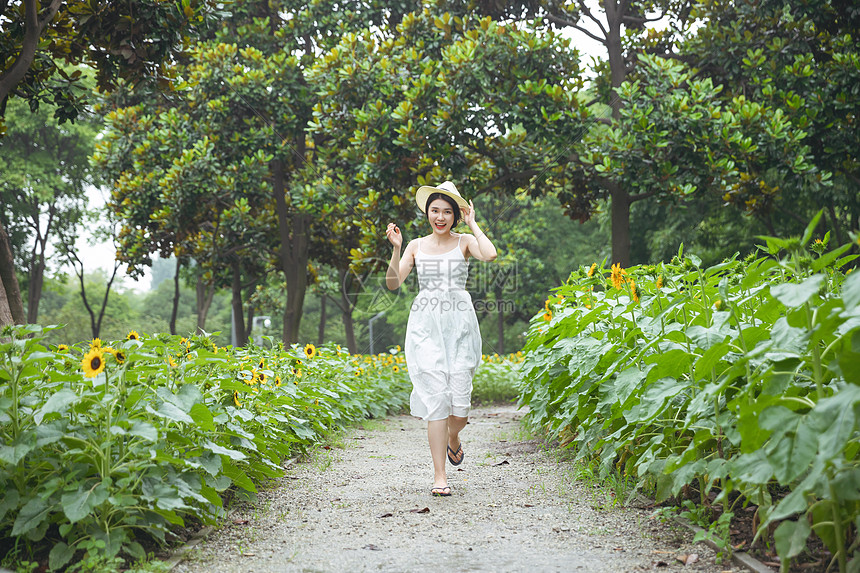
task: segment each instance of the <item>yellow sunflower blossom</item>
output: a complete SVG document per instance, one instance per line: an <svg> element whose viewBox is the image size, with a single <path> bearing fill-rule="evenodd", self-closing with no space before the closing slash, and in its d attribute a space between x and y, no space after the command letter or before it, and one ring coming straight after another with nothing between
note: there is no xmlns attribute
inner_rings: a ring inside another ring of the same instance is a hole
<svg viewBox="0 0 860 573"><path fill-rule="evenodd" d="M98 349L102 348L102 342L99 338L95 338L91 341L90 345L90 349Z"/></svg>
<svg viewBox="0 0 860 573"><path fill-rule="evenodd" d="M639 304L640 298L639 292L634 280L630 278L629 282L630 290L632 299Z"/></svg>
<svg viewBox="0 0 860 573"><path fill-rule="evenodd" d="M550 312L548 312L544 314L544 317L543 317L545 321L550 321L552 318L552 313Z"/></svg>
<svg viewBox="0 0 860 573"><path fill-rule="evenodd" d="M126 339L129 340L140 340L140 336L137 331L133 330L131 330L127 335Z"/></svg>
<svg viewBox="0 0 860 573"><path fill-rule="evenodd" d="M355 372L355 376L360 376L363 374L364 370L361 368L357 368Z"/></svg>
<svg viewBox="0 0 860 573"><path fill-rule="evenodd" d="M611 271L611 281L614 288L619 289L621 288L625 281L624 276L628 273L621 267L620 263L612 264Z"/></svg>
<svg viewBox="0 0 860 573"><path fill-rule="evenodd" d="M279 374L275 378L275 385L276 387L280 387L282 383L282 380Z"/></svg>
<svg viewBox="0 0 860 573"><path fill-rule="evenodd" d="M64 344L59 344L57 347L57 352L68 352L70 348L68 345Z"/></svg>
<svg viewBox="0 0 860 573"><path fill-rule="evenodd" d="M592 277L595 273L597 269L597 263L593 263L589 269L587 273L587 277Z"/></svg>
<svg viewBox="0 0 860 573"><path fill-rule="evenodd" d="M663 288L664 284L664 276L660 275L657 279L656 283L656 287L659 289Z"/></svg>
<svg viewBox="0 0 860 573"><path fill-rule="evenodd" d="M91 348L89 352L82 358L82 368L86 377L93 378L102 372L105 368L104 353L100 348Z"/></svg>
<svg viewBox="0 0 860 573"><path fill-rule="evenodd" d="M307 358L313 358L317 353L317 351L314 345L309 343L304 348L304 353Z"/></svg>
<svg viewBox="0 0 860 573"><path fill-rule="evenodd" d="M400 368L396 365L394 365L392 369L392 370L394 373L398 373L400 370Z"/></svg>
<svg viewBox="0 0 860 573"><path fill-rule="evenodd" d="M234 390L233 396L233 400L235 404L237 407L241 407L242 405L238 398L238 391Z"/></svg>
<svg viewBox="0 0 860 573"><path fill-rule="evenodd" d="M168 363L171 368L175 368L179 365L177 363L172 355L168 355Z"/></svg>

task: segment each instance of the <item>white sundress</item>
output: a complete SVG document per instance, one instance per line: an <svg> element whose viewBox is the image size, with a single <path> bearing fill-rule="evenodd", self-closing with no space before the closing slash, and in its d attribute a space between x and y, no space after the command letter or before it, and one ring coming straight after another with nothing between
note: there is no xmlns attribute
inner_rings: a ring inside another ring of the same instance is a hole
<svg viewBox="0 0 860 573"><path fill-rule="evenodd" d="M470 294L465 289L470 262L462 254L459 238L457 246L446 253L434 255L423 252L419 241L415 256L415 262L419 283L419 292L412 304L408 321L405 342L405 356L413 389L410 400L411 414L427 421L446 419L449 415L468 417L473 376L481 361L481 336Z"/></svg>

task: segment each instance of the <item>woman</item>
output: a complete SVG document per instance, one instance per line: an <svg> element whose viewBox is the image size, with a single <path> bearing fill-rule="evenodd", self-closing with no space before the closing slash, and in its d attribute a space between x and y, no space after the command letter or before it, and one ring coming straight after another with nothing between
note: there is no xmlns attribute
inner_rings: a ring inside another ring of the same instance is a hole
<svg viewBox="0 0 860 573"><path fill-rule="evenodd" d="M459 434L467 424L473 375L481 360L481 339L476 316L469 293L465 290L470 256L482 261L493 261L497 255L494 245L478 227L472 202L463 199L452 182L446 181L437 187L421 186L416 193L416 202L428 218L432 231L429 235L410 241L401 257L402 236L398 227L393 223L388 224L386 235L394 248L386 276L386 285L391 290L399 288L415 265L417 269L420 289L411 308L405 342L406 361L413 387L410 402L411 414L428 421L428 437L434 469L434 484L430 494L437 496L451 496L451 490L447 483L445 456L455 466L463 462L464 454ZM473 235L453 233L453 228L460 222L461 214Z"/></svg>

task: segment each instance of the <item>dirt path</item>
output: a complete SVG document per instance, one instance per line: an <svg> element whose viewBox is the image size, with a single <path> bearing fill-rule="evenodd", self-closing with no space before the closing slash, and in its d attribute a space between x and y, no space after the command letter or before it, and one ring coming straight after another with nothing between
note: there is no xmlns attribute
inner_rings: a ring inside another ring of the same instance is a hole
<svg viewBox="0 0 860 573"><path fill-rule="evenodd" d="M174 571L199 573L389 571L586 571L590 572L663 571L739 571L730 564L716 565L714 552L702 544L692 545L688 532L649 518L651 511L607 506L608 492L576 481L570 463L561 463L526 436L518 422L520 415L512 406L475 409L462 436L466 458L460 470L449 466L449 482L454 494L448 498L431 498L432 472L424 422L403 415L351 430L329 450L322 449L310 461L292 466L288 475L260 493L258 502L236 504L227 522L187 555ZM675 556L696 554L699 558L685 567Z"/></svg>

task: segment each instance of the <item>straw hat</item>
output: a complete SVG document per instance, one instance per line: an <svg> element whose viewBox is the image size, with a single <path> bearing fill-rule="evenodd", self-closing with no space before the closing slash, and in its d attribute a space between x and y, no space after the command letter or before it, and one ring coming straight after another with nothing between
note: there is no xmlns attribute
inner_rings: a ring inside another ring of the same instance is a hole
<svg viewBox="0 0 860 573"><path fill-rule="evenodd" d="M469 203L461 196L456 187L451 181L446 181L436 187L430 186L422 186L417 190L415 198L418 205L422 212L425 212L427 199L432 193L440 193L454 199L461 208L469 208Z"/></svg>

